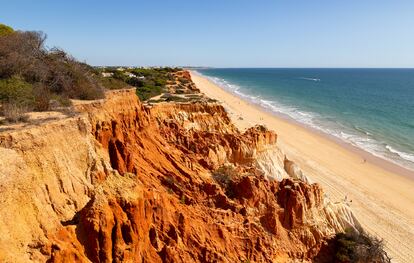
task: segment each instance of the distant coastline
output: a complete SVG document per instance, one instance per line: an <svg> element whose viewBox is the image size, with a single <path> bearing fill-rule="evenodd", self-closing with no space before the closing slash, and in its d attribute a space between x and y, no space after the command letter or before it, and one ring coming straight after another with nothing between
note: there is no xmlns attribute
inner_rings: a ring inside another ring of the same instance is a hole
<svg viewBox="0 0 414 263"><path fill-rule="evenodd" d="M407 149L402 151L397 147L383 139L377 142L375 131L375 127L370 130L360 128L358 124L354 124L349 127L337 125L338 120L333 120L329 114L319 113L310 111L303 107L299 108L294 108L295 102L291 102L280 105L280 101L275 104L274 99L266 97L266 90L255 91L257 85L248 83L248 90L239 86L233 82L229 82L225 79L214 77L216 75L203 75L204 72L196 71L196 74L200 74L225 90L271 114L301 126L328 138L340 144L350 150L358 152L365 159L376 163L391 171L414 177L414 155ZM309 85L312 90L320 85L321 79L316 77L298 77L297 82L306 81L311 84L302 84ZM394 129L399 127L385 127L388 129ZM382 126L376 127L381 130ZM396 139L390 138L391 142ZM325 118L329 121L327 125ZM400 140L404 145L406 142ZM356 117L362 120L359 115ZM386 134L379 134L386 137ZM409 134L408 129L406 134ZM220 71L220 69L214 71Z"/></svg>

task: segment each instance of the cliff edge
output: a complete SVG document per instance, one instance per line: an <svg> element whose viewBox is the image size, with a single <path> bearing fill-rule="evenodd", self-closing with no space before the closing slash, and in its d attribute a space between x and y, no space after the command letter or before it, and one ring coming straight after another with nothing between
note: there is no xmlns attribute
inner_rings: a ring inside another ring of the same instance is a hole
<svg viewBox="0 0 414 263"><path fill-rule="evenodd" d="M253 127L242 133L233 125L221 105L213 102L181 103L161 103L146 107L138 100L134 89L107 92L105 99L85 103L75 102L76 112L74 116L0 133L0 261L5 262L251 262L276 262L328 260L329 239L348 228L361 229L347 205L330 203L319 185L311 183L295 164L289 161L277 145L277 134L261 126Z"/></svg>

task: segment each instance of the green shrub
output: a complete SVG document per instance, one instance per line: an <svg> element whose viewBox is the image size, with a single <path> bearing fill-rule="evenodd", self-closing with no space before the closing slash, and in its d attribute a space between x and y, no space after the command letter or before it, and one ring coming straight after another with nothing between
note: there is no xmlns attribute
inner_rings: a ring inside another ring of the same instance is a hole
<svg viewBox="0 0 414 263"><path fill-rule="evenodd" d="M55 94L51 94L51 98L50 99L58 104L57 106L66 107L68 107L72 105L72 104L71 100L67 97L62 95Z"/></svg>
<svg viewBox="0 0 414 263"><path fill-rule="evenodd" d="M122 89L129 86L128 85L126 82L125 82L121 80L111 77L102 77L100 81L101 81L102 85L106 88L111 90L118 89Z"/></svg>
<svg viewBox="0 0 414 263"><path fill-rule="evenodd" d="M155 86L145 86L143 87L137 87L136 92L141 101L145 101L155 96L159 95L163 93L163 89L161 87Z"/></svg>
<svg viewBox="0 0 414 263"><path fill-rule="evenodd" d="M35 99L33 91L33 85L17 77L13 77L8 79L0 79L0 102L5 103L12 103L17 105L21 105L27 107L33 106Z"/></svg>
<svg viewBox="0 0 414 263"><path fill-rule="evenodd" d="M146 101L151 98L159 95L166 92L166 86L169 82L174 81L174 77L171 73L182 69L177 68L138 68L128 69L128 73L129 72L139 77L130 77L124 74L124 72L118 71L116 67L107 67L104 69L97 69L96 71L100 73L105 72L112 72L113 74L112 78L120 81L125 82L130 85L137 88L137 95L142 101ZM106 86L105 82L102 83ZM176 100L182 100L181 98Z"/></svg>
<svg viewBox="0 0 414 263"><path fill-rule="evenodd" d="M113 78L126 82L128 80L128 76L125 75L124 72L116 70L112 73L114 73L113 76Z"/></svg>
<svg viewBox="0 0 414 263"><path fill-rule="evenodd" d="M228 197L233 198L234 194L234 190L232 188L232 182L236 180L239 176L238 172L235 170L234 166L230 165L223 165L213 172L213 179L215 179L220 185L223 188L225 192Z"/></svg>
<svg viewBox="0 0 414 263"><path fill-rule="evenodd" d="M213 172L213 178L215 178L219 183L223 183L226 184L238 175L238 174L235 169L234 166L230 165L223 165Z"/></svg>
<svg viewBox="0 0 414 263"><path fill-rule="evenodd" d="M347 229L345 233L340 233L336 235L336 245L335 262L341 263L344 262L368 262L387 263L391 261L384 249L383 241L364 232L358 232L352 229Z"/></svg>
<svg viewBox="0 0 414 263"><path fill-rule="evenodd" d="M169 101L176 102L188 102L192 100L189 98L185 98L178 96L170 96L164 101L171 102Z"/></svg>
<svg viewBox="0 0 414 263"><path fill-rule="evenodd" d="M70 99L66 95L53 93L46 87L38 83L32 84L25 81L20 78L16 77L5 79L0 79L0 103L5 104L10 104L16 107L24 108L27 111L33 110L38 111L44 111L49 110L50 102L52 100L56 101L60 106L66 107L71 105Z"/></svg>
<svg viewBox="0 0 414 263"><path fill-rule="evenodd" d="M6 35L10 34L14 32L13 28L12 28L9 26L2 24L0 24L0 36Z"/></svg>
<svg viewBox="0 0 414 263"><path fill-rule="evenodd" d="M155 85L158 86L165 86L166 84L166 80L162 78L158 78L154 80Z"/></svg>
<svg viewBox="0 0 414 263"><path fill-rule="evenodd" d="M126 82L130 85L136 87L143 87L145 84L146 83L142 80L135 77L131 77L133 78L129 78Z"/></svg>

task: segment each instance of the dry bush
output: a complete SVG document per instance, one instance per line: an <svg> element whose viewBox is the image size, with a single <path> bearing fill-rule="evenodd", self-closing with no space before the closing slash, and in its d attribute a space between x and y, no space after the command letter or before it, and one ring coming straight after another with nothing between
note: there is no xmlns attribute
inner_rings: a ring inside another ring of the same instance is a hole
<svg viewBox="0 0 414 263"><path fill-rule="evenodd" d="M33 91L34 102L33 109L42 110L47 110L49 102L47 100L53 94L67 98L80 99L98 99L104 97L104 90L97 77L92 67L77 61L62 50L54 48L49 50L44 46L46 35L41 32L30 32L15 31L15 32L0 36L0 79L6 80L14 78L17 78L36 87ZM41 92L46 96L38 96Z"/></svg>
<svg viewBox="0 0 414 263"><path fill-rule="evenodd" d="M74 58L68 55L63 51L59 49L52 49L48 57L48 64L52 66L50 68L51 72L47 83L52 91L59 94L66 94L69 98L82 99L99 99L104 97L104 88L100 85L98 77L94 73L92 68L86 64L77 62Z"/></svg>
<svg viewBox="0 0 414 263"><path fill-rule="evenodd" d="M224 165L219 168L213 172L213 179L215 179L219 184L221 186L225 193L229 198L233 198L235 192L233 188L234 186L234 182L241 177L240 176L240 175L233 165Z"/></svg>
<svg viewBox="0 0 414 263"><path fill-rule="evenodd" d="M7 121L11 123L21 122L25 122L27 121L29 117L27 114L27 110L28 109L23 106L11 103L6 104L2 105L2 108L3 114L6 120Z"/></svg>
<svg viewBox="0 0 414 263"><path fill-rule="evenodd" d="M358 232L351 229L347 229L345 233L341 233L337 234L336 239L336 247L335 262L341 263L344 262L356 262L360 263L365 262L388 263L391 261L384 249L383 239L381 240L364 232Z"/></svg>
<svg viewBox="0 0 414 263"><path fill-rule="evenodd" d="M42 62L47 55L47 51L44 46L46 35L40 32L22 32L18 31L11 34L8 34L0 37L0 78L7 78L16 75L22 76L26 81L30 82L39 81L40 77L41 77L44 66Z"/></svg>
<svg viewBox="0 0 414 263"><path fill-rule="evenodd" d="M238 174L233 165L223 165L213 172L213 177L219 184L224 185L228 185L230 181L231 181L238 176Z"/></svg>
<svg viewBox="0 0 414 263"><path fill-rule="evenodd" d="M34 100L33 105L35 110L38 111L45 111L49 110L50 105L50 101L52 96L51 92L46 88L40 85L36 86L33 91L34 95Z"/></svg>

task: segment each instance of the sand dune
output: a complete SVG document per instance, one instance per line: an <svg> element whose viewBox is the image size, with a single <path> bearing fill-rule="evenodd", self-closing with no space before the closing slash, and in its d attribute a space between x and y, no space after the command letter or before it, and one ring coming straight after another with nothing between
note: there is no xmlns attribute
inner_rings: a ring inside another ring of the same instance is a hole
<svg viewBox="0 0 414 263"><path fill-rule="evenodd" d="M384 239L386 243L387 249L394 262L414 262L414 179L414 173L397 167L363 152L344 146L325 136L306 128L269 113L220 88L213 83L193 72L192 77L198 88L209 97L219 100L224 106L237 126L243 130L255 124L263 124L277 132L279 143L289 159L295 161L312 180L321 184L326 192L333 201L348 200L352 209L364 227L370 232Z"/></svg>

